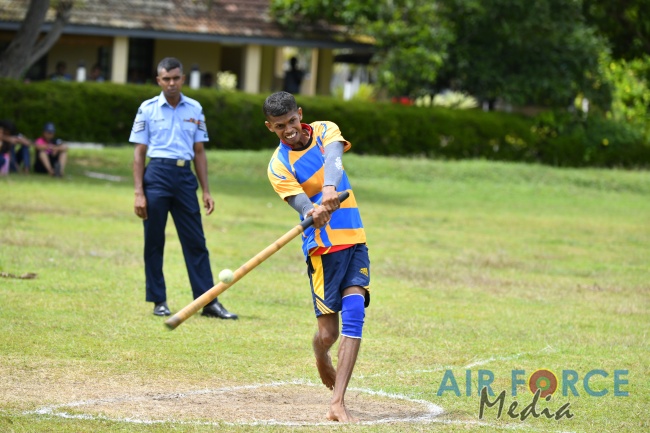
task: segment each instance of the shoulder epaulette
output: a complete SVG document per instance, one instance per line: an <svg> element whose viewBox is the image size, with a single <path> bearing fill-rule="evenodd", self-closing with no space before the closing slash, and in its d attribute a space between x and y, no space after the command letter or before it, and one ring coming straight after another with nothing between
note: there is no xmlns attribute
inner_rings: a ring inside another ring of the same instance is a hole
<svg viewBox="0 0 650 433"><path fill-rule="evenodd" d="M158 95L150 99L145 101L140 105L145 106L146 106L158 101L158 99L160 95Z"/></svg>
<svg viewBox="0 0 650 433"><path fill-rule="evenodd" d="M190 104L196 107L201 107L200 103L198 101L188 97L184 96L185 101Z"/></svg>

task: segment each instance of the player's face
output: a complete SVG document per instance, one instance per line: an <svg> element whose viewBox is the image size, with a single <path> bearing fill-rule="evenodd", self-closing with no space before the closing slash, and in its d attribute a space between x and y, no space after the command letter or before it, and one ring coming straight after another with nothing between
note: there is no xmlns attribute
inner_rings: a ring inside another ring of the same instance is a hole
<svg viewBox="0 0 650 433"><path fill-rule="evenodd" d="M185 76L181 72L180 68L176 68L169 71L162 69L157 77L157 81L159 85L162 89L164 95L168 98L174 99L180 96L181 89L185 79Z"/></svg>
<svg viewBox="0 0 650 433"><path fill-rule="evenodd" d="M305 136L303 133L301 124L302 114L302 109L298 108L297 110L289 112L284 115L278 116L268 116L265 124L270 131L275 133L283 142L293 148L300 147L307 143L303 141Z"/></svg>

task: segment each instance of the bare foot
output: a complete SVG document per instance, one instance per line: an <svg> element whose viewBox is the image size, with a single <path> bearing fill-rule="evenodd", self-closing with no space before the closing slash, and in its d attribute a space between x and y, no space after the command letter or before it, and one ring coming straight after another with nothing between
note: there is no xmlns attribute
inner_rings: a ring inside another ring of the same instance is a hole
<svg viewBox="0 0 650 433"><path fill-rule="evenodd" d="M328 350L324 350L318 343L318 334L315 334L313 342L313 347L316 360L316 365L323 384L332 391L334 388L336 376L336 371L333 366L330 355Z"/></svg>
<svg viewBox="0 0 650 433"><path fill-rule="evenodd" d="M356 423L360 421L352 416L344 405L338 405L332 404L327 414L327 419L344 423Z"/></svg>
<svg viewBox="0 0 650 433"><path fill-rule="evenodd" d="M317 356L316 361L316 365L323 384L332 391L335 384L336 372L333 367L329 353L326 353L325 357L319 359Z"/></svg>

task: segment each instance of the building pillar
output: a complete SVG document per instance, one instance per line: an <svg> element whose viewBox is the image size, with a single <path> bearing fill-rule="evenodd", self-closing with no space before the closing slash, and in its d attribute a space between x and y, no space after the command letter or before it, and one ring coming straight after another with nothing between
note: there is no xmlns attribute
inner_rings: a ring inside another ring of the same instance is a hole
<svg viewBox="0 0 650 433"><path fill-rule="evenodd" d="M319 61L318 64L318 74L316 88L316 93L319 95L331 95L331 85L334 63L334 59L333 50L329 49L320 49L318 56Z"/></svg>
<svg viewBox="0 0 650 433"><path fill-rule="evenodd" d="M262 59L260 83L260 91L264 93L269 93L275 90L275 76L276 48L273 46L264 46L262 49Z"/></svg>
<svg viewBox="0 0 650 433"><path fill-rule="evenodd" d="M275 64L274 68L275 72L275 79L283 79L285 70L284 71L285 63L284 52L284 48L279 48L275 50Z"/></svg>
<svg viewBox="0 0 650 433"><path fill-rule="evenodd" d="M259 45L249 45L245 47L244 62L244 76L243 91L249 93L260 93L260 80L262 69L262 47Z"/></svg>
<svg viewBox="0 0 650 433"><path fill-rule="evenodd" d="M129 41L128 37L122 36L115 37L113 42L112 57L111 82L123 84L127 82L129 49Z"/></svg>
<svg viewBox="0 0 650 433"><path fill-rule="evenodd" d="M309 70L309 79L304 79L301 88L301 90L304 95L310 96L314 96L316 93L316 84L318 79L319 51L317 48L311 49L311 62Z"/></svg>

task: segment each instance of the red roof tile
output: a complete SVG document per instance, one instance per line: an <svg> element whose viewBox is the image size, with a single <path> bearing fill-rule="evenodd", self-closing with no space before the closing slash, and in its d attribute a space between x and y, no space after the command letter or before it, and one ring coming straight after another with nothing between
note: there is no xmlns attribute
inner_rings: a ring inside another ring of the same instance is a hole
<svg viewBox="0 0 650 433"><path fill-rule="evenodd" d="M202 35L207 37L238 38L255 38L257 43L273 45L289 39L316 46L323 42L338 43L345 45L355 44L351 38L347 37L344 29L320 25L304 27L298 32L293 32L280 26L269 16L269 0L240 0L236 1L216 0L85 0L74 5L70 21L64 32L82 33L81 29L86 28L88 34L92 34L91 29L113 30L121 34L135 31L155 33L158 38L161 32L167 33L170 38L196 37ZM0 0L0 22L15 23L23 20L29 0ZM54 9L49 10L46 21L51 22L55 17Z"/></svg>

